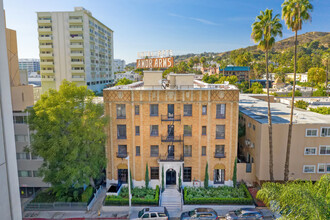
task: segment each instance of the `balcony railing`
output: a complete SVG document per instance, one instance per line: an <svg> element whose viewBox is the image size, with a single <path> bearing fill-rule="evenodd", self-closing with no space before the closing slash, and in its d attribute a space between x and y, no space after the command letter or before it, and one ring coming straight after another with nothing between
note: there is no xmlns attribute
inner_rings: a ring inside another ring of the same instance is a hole
<svg viewBox="0 0 330 220"><path fill-rule="evenodd" d="M128 152L117 152L117 158L126 158L128 154Z"/></svg>
<svg viewBox="0 0 330 220"><path fill-rule="evenodd" d="M181 136L161 136L161 141L164 142L182 142L183 140Z"/></svg>
<svg viewBox="0 0 330 220"><path fill-rule="evenodd" d="M173 115L169 114L167 115L161 115L161 120L164 121L181 121L181 115Z"/></svg>
<svg viewBox="0 0 330 220"><path fill-rule="evenodd" d="M183 155L178 155L170 156L167 154L163 154L165 155L160 155L159 157L159 161L164 162L168 162L179 161L183 161L184 159L183 160Z"/></svg>
<svg viewBox="0 0 330 220"><path fill-rule="evenodd" d="M214 155L215 158L225 158L225 156L226 158L225 153L219 153L215 152Z"/></svg>

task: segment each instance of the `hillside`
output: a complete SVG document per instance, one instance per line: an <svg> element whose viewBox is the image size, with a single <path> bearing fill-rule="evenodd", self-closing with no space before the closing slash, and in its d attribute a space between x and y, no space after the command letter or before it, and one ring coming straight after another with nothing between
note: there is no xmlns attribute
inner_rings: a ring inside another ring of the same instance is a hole
<svg viewBox="0 0 330 220"><path fill-rule="evenodd" d="M298 38L298 45L303 45L307 43L309 43L313 41L319 41L321 46L322 44L325 48L329 48L330 46L330 32L308 32L297 36L299 37ZM175 56L175 62L183 61L187 61L190 57L199 56L211 57L212 56L222 56L227 55L232 51L228 51L220 53L208 52L207 52L200 54L189 54L177 56ZM286 50L292 47L294 47L294 36L276 42L272 50L278 52ZM254 52L258 50L256 45L252 46L250 46L245 48L241 48L239 49L244 49L250 51L250 52Z"/></svg>

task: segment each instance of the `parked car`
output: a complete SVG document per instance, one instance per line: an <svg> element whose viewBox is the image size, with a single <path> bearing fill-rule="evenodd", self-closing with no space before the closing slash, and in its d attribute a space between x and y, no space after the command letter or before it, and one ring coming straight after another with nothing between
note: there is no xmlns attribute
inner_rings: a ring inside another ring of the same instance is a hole
<svg viewBox="0 0 330 220"><path fill-rule="evenodd" d="M249 220L257 220L264 219L263 215L258 209L252 208L242 208L237 210L231 211L226 214L226 219L229 220Z"/></svg>
<svg viewBox="0 0 330 220"><path fill-rule="evenodd" d="M216 211L210 208L196 208L196 209L186 212L184 212L182 213L180 218L181 220L194 219L207 220L214 219L218 219L218 215Z"/></svg>
<svg viewBox="0 0 330 220"><path fill-rule="evenodd" d="M140 211L139 211L137 220L138 219L141 219L146 220L150 219L155 220L167 220L169 219L169 215L167 210L166 207L153 207L151 208L145 208Z"/></svg>

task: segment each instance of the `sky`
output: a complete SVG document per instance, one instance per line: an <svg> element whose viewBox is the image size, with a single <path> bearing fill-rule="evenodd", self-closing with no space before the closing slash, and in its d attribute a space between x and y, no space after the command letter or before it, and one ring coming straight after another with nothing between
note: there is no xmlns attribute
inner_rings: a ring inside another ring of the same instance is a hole
<svg viewBox="0 0 330 220"><path fill-rule="evenodd" d="M124 59L127 63L134 62L137 58L137 53L147 51L172 50L174 55L208 52L222 52L254 45L251 39L251 26L262 9L273 9L275 14L280 14L283 0L4 0L7 27L17 31L19 58L39 58L37 23L37 17L36 12L43 11L73 11L74 7L81 6L90 11L94 17L106 25L114 31L114 59ZM299 34L312 31L330 32L330 0L311 0L314 7L311 22L306 22ZM294 35L283 24L283 39Z"/></svg>

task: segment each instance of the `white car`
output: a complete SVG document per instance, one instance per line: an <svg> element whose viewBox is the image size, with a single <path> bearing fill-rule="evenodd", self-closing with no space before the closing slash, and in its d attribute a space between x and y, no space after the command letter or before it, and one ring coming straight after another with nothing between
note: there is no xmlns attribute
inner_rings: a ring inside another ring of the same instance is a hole
<svg viewBox="0 0 330 220"><path fill-rule="evenodd" d="M146 220L167 220L169 219L169 215L167 210L166 207L152 207L150 208L145 208L140 211L139 211L137 220L138 219L141 220L141 219Z"/></svg>

